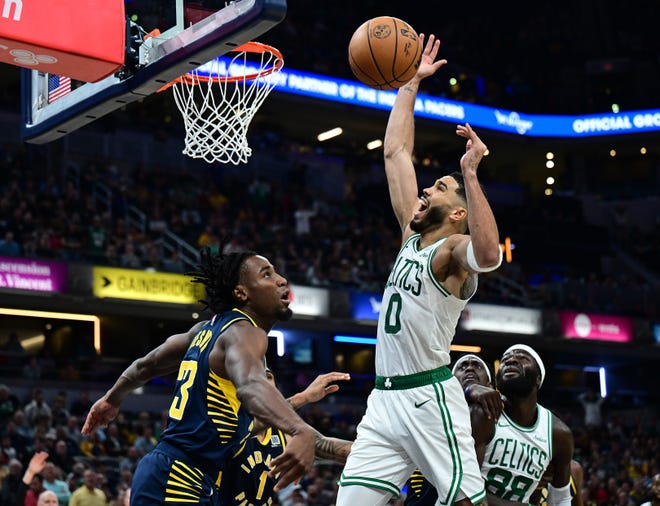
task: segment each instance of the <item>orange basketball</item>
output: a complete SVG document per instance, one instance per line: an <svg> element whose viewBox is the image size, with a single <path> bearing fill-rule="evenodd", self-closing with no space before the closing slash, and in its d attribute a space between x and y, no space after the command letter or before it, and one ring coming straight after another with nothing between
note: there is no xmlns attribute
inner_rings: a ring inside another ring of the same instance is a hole
<svg viewBox="0 0 660 506"><path fill-rule="evenodd" d="M369 20L362 24L354 33L350 41L348 50L349 62L352 72L361 82L370 87L381 90L390 90L400 88L414 76L421 60L422 48L416 31L408 24L400 19L388 16L381 16Z"/></svg>

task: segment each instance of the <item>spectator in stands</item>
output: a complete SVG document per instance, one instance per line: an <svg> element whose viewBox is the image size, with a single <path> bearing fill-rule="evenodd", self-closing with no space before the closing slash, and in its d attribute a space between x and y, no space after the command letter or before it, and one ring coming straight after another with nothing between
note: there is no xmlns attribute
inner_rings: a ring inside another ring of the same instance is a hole
<svg viewBox="0 0 660 506"><path fill-rule="evenodd" d="M85 417L92 405L92 403L89 397L89 391L85 389L79 390L78 397L72 403L69 410L71 414L76 417ZM76 426L77 431L80 432L80 427ZM78 419L76 419L76 423L78 423Z"/></svg>
<svg viewBox="0 0 660 506"><path fill-rule="evenodd" d="M18 453L16 449L12 444L12 440L9 434L5 432L0 438L0 465L4 465L8 464L11 460L18 457Z"/></svg>
<svg viewBox="0 0 660 506"><path fill-rule="evenodd" d="M141 457L145 455L155 448L158 442L154 435L154 431L152 425L146 425L142 427L142 434L135 439L134 446L138 451Z"/></svg>
<svg viewBox="0 0 660 506"><path fill-rule="evenodd" d="M84 479L84 474L87 468L83 462L75 462L73 466L70 468L71 470L66 477L66 481L71 491L75 490L83 485Z"/></svg>
<svg viewBox="0 0 660 506"><path fill-rule="evenodd" d="M138 449L134 446L130 446L127 450L125 457L120 460L119 465L120 472L125 471L129 471L133 474L140 460L140 455Z"/></svg>
<svg viewBox="0 0 660 506"><path fill-rule="evenodd" d="M115 422L109 424L106 430L106 436L104 444L106 450L106 454L111 457L120 457L124 455L125 451L125 446L122 441L118 426Z"/></svg>
<svg viewBox="0 0 660 506"><path fill-rule="evenodd" d="M86 252L88 259L94 262L99 262L103 260L104 253L107 240L107 234L104 228L99 215L94 215L91 223L87 230Z"/></svg>
<svg viewBox="0 0 660 506"><path fill-rule="evenodd" d="M8 339L0 349L0 354L9 357L20 357L25 356L26 352L21 343L17 331L11 331L8 336Z"/></svg>
<svg viewBox="0 0 660 506"><path fill-rule="evenodd" d="M10 438L12 447L16 449L18 455L20 456L19 459L22 459L29 441L29 439L25 437L18 433L14 419L8 421L4 429L4 434Z"/></svg>
<svg viewBox="0 0 660 506"><path fill-rule="evenodd" d="M130 504L130 487L125 489L124 489L119 492L117 500L115 503L116 506L129 506Z"/></svg>
<svg viewBox="0 0 660 506"><path fill-rule="evenodd" d="M0 504L7 505L12 505L16 504L22 479L23 464L17 459L10 459L8 467L8 474L2 479L2 486L0 490Z"/></svg>
<svg viewBox="0 0 660 506"><path fill-rule="evenodd" d="M41 493L45 491L43 484L43 479L42 475L37 473L38 474L34 474L30 482L28 490L26 492L24 502L24 506L38 506L38 499Z"/></svg>
<svg viewBox="0 0 660 506"><path fill-rule="evenodd" d="M175 249L171 252L169 257L163 259L163 269L168 272L179 273L185 273L186 269L184 263L178 250Z"/></svg>
<svg viewBox="0 0 660 506"><path fill-rule="evenodd" d="M119 266L132 269L142 269L142 260L136 253L135 247L132 241L127 241L124 246L124 250L119 259Z"/></svg>
<svg viewBox="0 0 660 506"><path fill-rule="evenodd" d="M83 474L83 484L75 490L72 494L69 502L69 506L106 506L107 502L106 495L101 489L96 486L97 482L97 473L91 469L86 469Z"/></svg>
<svg viewBox="0 0 660 506"><path fill-rule="evenodd" d="M38 499L37 506L58 506L58 504L61 506L62 503L59 503L57 496L53 491L45 490L40 494Z"/></svg>
<svg viewBox="0 0 660 506"><path fill-rule="evenodd" d="M0 426L3 426L8 420L12 418L16 410L20 408L20 402L17 396L13 394L8 386L4 384L0 384Z"/></svg>
<svg viewBox="0 0 660 506"><path fill-rule="evenodd" d="M602 424L602 407L604 399L598 395L593 390L589 390L582 393L577 397L584 410L584 423L587 428L599 428Z"/></svg>
<svg viewBox="0 0 660 506"><path fill-rule="evenodd" d="M25 364L22 369L22 377L26 379L31 380L35 382L41 379L42 373L42 369L37 356L32 354L27 360Z"/></svg>
<svg viewBox="0 0 660 506"><path fill-rule="evenodd" d="M75 458L71 455L67 441L63 439L57 439L54 445L54 450L51 456L51 459L54 465L55 465L61 469L67 471L72 469L75 462Z"/></svg>
<svg viewBox="0 0 660 506"><path fill-rule="evenodd" d="M107 454L105 448L104 444L99 434L99 430L95 430L84 438L80 444L80 450L82 455L88 457L97 457L102 456Z"/></svg>
<svg viewBox="0 0 660 506"><path fill-rule="evenodd" d="M33 393L32 400L24 407L25 416L28 422L34 425L40 416L46 416L52 420L52 412L50 407L46 401L45 402L43 391L37 388Z"/></svg>
<svg viewBox="0 0 660 506"><path fill-rule="evenodd" d="M0 240L0 256L11 257L21 256L21 248L19 244L15 241L14 237L14 233L11 231L7 231L5 234L4 239Z"/></svg>
<svg viewBox="0 0 660 506"><path fill-rule="evenodd" d="M70 411L66 408L67 402L67 391L60 390L56 395L52 402L51 410L52 412L52 422L54 426L62 425L66 425L70 416Z"/></svg>
<svg viewBox="0 0 660 506"><path fill-rule="evenodd" d="M55 493L60 506L67 506L71 495L68 485L62 478L62 470L58 468L51 462L47 462L42 472L43 476L43 485L46 490L49 490Z"/></svg>
<svg viewBox="0 0 660 506"><path fill-rule="evenodd" d="M14 413L13 421L15 425L16 433L22 437L26 442L31 440L34 436L34 428L27 418L24 410L20 409Z"/></svg>
<svg viewBox="0 0 660 506"><path fill-rule="evenodd" d="M651 481L648 497L649 500L640 505L643 506L660 506L660 473L654 475Z"/></svg>

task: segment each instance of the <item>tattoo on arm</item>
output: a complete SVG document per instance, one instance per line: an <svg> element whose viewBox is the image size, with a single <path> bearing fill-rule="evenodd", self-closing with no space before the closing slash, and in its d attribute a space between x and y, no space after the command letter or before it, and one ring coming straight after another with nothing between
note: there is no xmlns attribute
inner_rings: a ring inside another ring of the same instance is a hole
<svg viewBox="0 0 660 506"><path fill-rule="evenodd" d="M328 438L317 432L315 444L315 457L321 459L330 459L342 464L345 463L351 448L352 442L335 438Z"/></svg>

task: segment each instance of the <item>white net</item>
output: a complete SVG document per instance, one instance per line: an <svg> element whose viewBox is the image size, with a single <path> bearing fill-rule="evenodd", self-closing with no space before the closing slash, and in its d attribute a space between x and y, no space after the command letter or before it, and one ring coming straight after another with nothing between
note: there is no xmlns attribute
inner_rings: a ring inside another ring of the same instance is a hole
<svg viewBox="0 0 660 506"><path fill-rule="evenodd" d="M275 49L261 43L251 42L236 49L231 55L231 59L216 59L190 72L175 82L172 86L176 105L183 116L185 131L185 145L183 154L210 162L231 163L235 165L246 162L252 153L247 137L249 126L256 112L277 82L277 75L283 64L281 54Z"/></svg>

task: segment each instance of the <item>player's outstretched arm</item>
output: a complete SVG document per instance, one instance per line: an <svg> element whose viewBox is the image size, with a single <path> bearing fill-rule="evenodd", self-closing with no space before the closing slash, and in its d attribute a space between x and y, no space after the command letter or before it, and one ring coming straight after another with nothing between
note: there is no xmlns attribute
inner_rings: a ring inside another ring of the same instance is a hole
<svg viewBox="0 0 660 506"><path fill-rule="evenodd" d="M338 391L340 387L334 382L350 380L350 374L339 372L332 372L318 375L312 383L303 391L295 394L287 399L292 408L296 410L307 404L317 402L329 395Z"/></svg>
<svg viewBox="0 0 660 506"><path fill-rule="evenodd" d="M199 329L206 322L199 322L187 332L170 336L165 342L144 356L134 361L120 376L112 387L107 391L105 395L94 403L86 419L81 432L86 435L91 433L98 428L106 425L117 416L121 403L129 393L156 377L171 374L177 371L181 361L191 341Z"/></svg>
<svg viewBox="0 0 660 506"><path fill-rule="evenodd" d="M399 89L394 105L390 113L385 134L384 147L385 166L391 202L396 217L405 236L407 227L412 217L413 210L417 206L418 188L412 157L414 146L414 108L420 81L433 74L442 66L447 63L444 59L436 60L440 45L440 41L432 34L424 47L419 67L416 74L409 82ZM424 44L424 34L420 34L420 43Z"/></svg>
<svg viewBox="0 0 660 506"><path fill-rule="evenodd" d="M467 270L474 272L482 272L494 270L500 265L502 257L500 246L498 229L494 215L481 187L477 175L477 169L486 151L487 147L467 122L465 125L457 125L456 134L467 139L465 152L460 161L461 171L464 179L468 208L468 226L470 234L453 249L452 256L457 261Z"/></svg>
<svg viewBox="0 0 660 506"><path fill-rule="evenodd" d="M337 438L325 436L317 431L316 434L315 453L316 459L328 459L344 465L352 447L353 442Z"/></svg>
<svg viewBox="0 0 660 506"><path fill-rule="evenodd" d="M268 426L275 427L291 436L283 454L271 462L271 476L280 475L274 490L278 491L292 482L301 478L310 470L314 462L315 431L298 416L276 387L267 378L263 362L268 342L266 332L262 329L254 326L247 322L236 322L223 335L223 340L216 340L216 347L224 348L224 355L214 349L211 354L210 362L224 362L211 367L236 386L236 395L248 412ZM219 359L223 355L225 360Z"/></svg>
<svg viewBox="0 0 660 506"><path fill-rule="evenodd" d="M303 406L307 404L320 401L328 395L337 392L340 387L333 382L339 381L350 380L350 375L346 373L336 372L332 372L319 375L304 391L295 394L286 400L294 410L298 410ZM256 434L268 428L270 426L259 419L255 419L251 433Z"/></svg>

